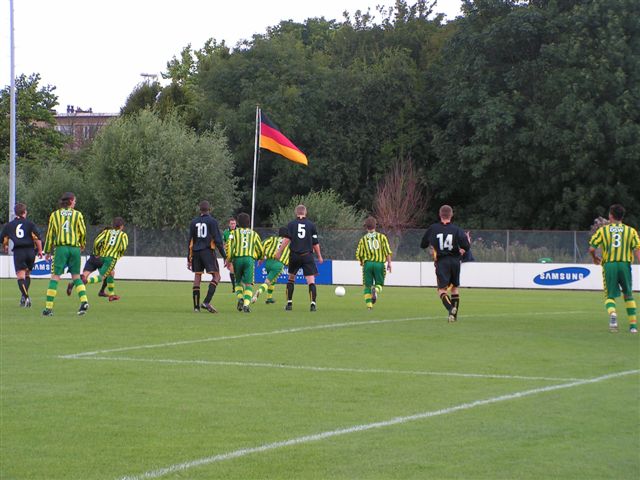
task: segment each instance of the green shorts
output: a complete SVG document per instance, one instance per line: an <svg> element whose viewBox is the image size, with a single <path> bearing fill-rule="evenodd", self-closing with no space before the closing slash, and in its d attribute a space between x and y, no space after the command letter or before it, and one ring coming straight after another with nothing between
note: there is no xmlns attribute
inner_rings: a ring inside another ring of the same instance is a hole
<svg viewBox="0 0 640 480"><path fill-rule="evenodd" d="M102 257L103 263L99 270L99 275L100 275L104 278L111 274L111 273L114 269L117 262L117 259L113 257Z"/></svg>
<svg viewBox="0 0 640 480"><path fill-rule="evenodd" d="M386 273L385 264L382 262L369 261L365 261L363 268L363 284L365 287L369 287L373 285L379 285L383 287Z"/></svg>
<svg viewBox="0 0 640 480"><path fill-rule="evenodd" d="M623 294L627 298L632 296L632 287L631 262L608 262L603 264L603 280L604 288L607 298L616 298L620 296L620 290Z"/></svg>
<svg viewBox="0 0 640 480"><path fill-rule="evenodd" d="M275 284L279 276L282 272L284 268L284 264L278 260L272 259L267 259L265 262L265 267L267 274L266 279L268 279L271 284Z"/></svg>
<svg viewBox="0 0 640 480"><path fill-rule="evenodd" d="M79 275L81 267L81 252L79 247L67 246L56 246L52 260L51 269L52 273L56 275L63 275L66 267L68 269L69 273Z"/></svg>
<svg viewBox="0 0 640 480"><path fill-rule="evenodd" d="M242 283L243 284L254 284L254 274L255 262L253 258L248 256L243 256L241 257L235 257L232 261L233 266L236 279L236 284Z"/></svg>

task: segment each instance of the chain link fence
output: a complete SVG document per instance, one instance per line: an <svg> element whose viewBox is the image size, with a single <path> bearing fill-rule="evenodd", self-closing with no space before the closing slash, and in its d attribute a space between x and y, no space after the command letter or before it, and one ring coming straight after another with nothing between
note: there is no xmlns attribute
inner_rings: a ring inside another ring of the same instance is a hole
<svg viewBox="0 0 640 480"><path fill-rule="evenodd" d="M533 231L511 230L471 230L473 257L480 262L544 262L567 263L589 263L588 247L589 231ZM188 245L188 230L154 229L145 229L127 225L126 230L129 236L129 247L126 255L139 256L149 256L186 257ZM319 236L323 257L334 260L353 260L357 243L365 232L359 229L344 229L342 230L320 230ZM419 247L425 229L404 230L400 235L388 235L395 261L418 261L428 259L427 254ZM101 229L96 226L89 226L87 230L87 250L90 250L94 238ZM255 228L263 240L277 233L277 229Z"/></svg>

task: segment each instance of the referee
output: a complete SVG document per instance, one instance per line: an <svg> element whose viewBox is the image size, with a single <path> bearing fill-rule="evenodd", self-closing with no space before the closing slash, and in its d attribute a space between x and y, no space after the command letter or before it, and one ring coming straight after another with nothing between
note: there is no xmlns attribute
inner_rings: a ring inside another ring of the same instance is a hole
<svg viewBox="0 0 640 480"><path fill-rule="evenodd" d="M282 254L287 245L291 247L288 267L287 298L287 303L285 310L292 310L293 296L296 273L301 269L308 285L310 300L310 312L316 311L316 302L317 292L315 282L315 277L318 273L313 254L315 252L319 264L323 263L316 227L307 217L307 208L303 205L298 205L295 209L296 219L287 224L287 232L275 256L275 260L280 260Z"/></svg>

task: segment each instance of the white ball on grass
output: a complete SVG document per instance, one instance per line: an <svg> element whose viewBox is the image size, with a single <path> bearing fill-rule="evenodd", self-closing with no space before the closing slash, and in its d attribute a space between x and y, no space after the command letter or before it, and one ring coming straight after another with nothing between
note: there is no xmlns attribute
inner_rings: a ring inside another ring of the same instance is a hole
<svg viewBox="0 0 640 480"><path fill-rule="evenodd" d="M346 290L343 286L339 286L335 288L335 295L341 297L345 295L346 294Z"/></svg>

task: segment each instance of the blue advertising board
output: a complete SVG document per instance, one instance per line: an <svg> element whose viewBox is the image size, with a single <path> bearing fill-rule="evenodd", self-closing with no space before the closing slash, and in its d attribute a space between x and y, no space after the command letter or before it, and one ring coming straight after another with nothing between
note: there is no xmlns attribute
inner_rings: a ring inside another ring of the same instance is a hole
<svg viewBox="0 0 640 480"><path fill-rule="evenodd" d="M564 267L545 271L536 275L533 280L535 284L546 286L552 286L563 285L579 281L589 276L590 270L583 267Z"/></svg>
<svg viewBox="0 0 640 480"><path fill-rule="evenodd" d="M51 261L50 261L43 258L36 261L32 270L30 274L32 276L47 276L51 274Z"/></svg>
<svg viewBox="0 0 640 480"><path fill-rule="evenodd" d="M316 263L318 270L318 274L316 277L316 284L329 285L333 283L332 266L332 260L326 260L321 264ZM255 283L263 283L266 278L266 270L263 262L259 267L256 261L255 274ZM288 277L288 268L285 266L283 271L277 279L277 283L287 283ZM295 284L305 284L306 282L301 270L296 273Z"/></svg>

